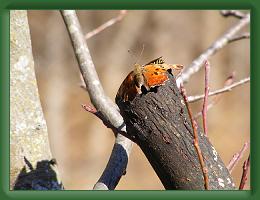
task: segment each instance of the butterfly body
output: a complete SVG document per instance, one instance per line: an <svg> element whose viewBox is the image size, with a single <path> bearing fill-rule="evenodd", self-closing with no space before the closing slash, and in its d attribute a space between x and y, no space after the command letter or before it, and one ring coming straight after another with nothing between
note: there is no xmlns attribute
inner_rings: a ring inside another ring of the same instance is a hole
<svg viewBox="0 0 260 200"><path fill-rule="evenodd" d="M150 91L150 89L159 86L166 84L164 83L169 80L168 75L168 73L173 73L171 74L175 75L174 72L180 71L183 67L182 65L172 64L165 64L161 56L158 58L144 65L135 64L134 66L134 70L128 74L128 75L123 82L120 87L117 94L116 99L120 99L124 101L124 102L133 100L136 95L138 94L142 94L142 87L144 87L146 91Z"/></svg>

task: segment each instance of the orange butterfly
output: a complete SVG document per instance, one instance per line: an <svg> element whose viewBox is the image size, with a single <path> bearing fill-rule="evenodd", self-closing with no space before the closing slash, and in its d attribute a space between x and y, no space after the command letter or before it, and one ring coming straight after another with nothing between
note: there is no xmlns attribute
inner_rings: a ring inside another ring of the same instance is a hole
<svg viewBox="0 0 260 200"><path fill-rule="evenodd" d="M150 91L150 89L155 87L158 86L164 85L167 80L169 80L167 72L169 72L176 76L183 68L183 65L175 64L166 64L162 58L163 57L159 57L142 66L138 64L134 64L134 70L130 72L121 85L116 96L116 101L120 100L125 102L133 100L137 94L141 94L142 92L142 87L143 87L147 90L145 91Z"/></svg>

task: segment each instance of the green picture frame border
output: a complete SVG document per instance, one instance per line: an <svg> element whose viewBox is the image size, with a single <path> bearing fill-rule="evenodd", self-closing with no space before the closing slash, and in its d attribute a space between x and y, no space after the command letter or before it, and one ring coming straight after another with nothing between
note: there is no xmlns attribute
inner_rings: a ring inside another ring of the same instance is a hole
<svg viewBox="0 0 260 200"><path fill-rule="evenodd" d="M260 124L257 118L260 112L259 106L260 98L260 92L257 92L257 87L259 90L260 80L258 77L260 70L260 44L259 40L260 34L260 21L259 0L196 0L122 0L90 0L86 1L80 0L37 0L39 1L29 0L22 1L16 0L0 0L0 80L1 94L0 125L1 130L0 135L0 194L0 199L40 199L52 198L59 199L84 199L88 198L93 199L130 199L134 198L149 199L213 199L252 199L259 198L260 174L258 170L260 166L260 156L256 154L260 149L257 143L259 142ZM250 59L251 65L250 102L251 156L250 154L251 164L251 191L138 191L45 191L9 191L9 151L10 143L9 139L10 129L10 76L9 72L10 60L10 45L9 41L10 27L10 10L24 10L35 9L84 9L88 10L99 9L175 9L191 10L196 9L208 9L212 10L219 9L243 9L250 10L251 14L251 32Z"/></svg>

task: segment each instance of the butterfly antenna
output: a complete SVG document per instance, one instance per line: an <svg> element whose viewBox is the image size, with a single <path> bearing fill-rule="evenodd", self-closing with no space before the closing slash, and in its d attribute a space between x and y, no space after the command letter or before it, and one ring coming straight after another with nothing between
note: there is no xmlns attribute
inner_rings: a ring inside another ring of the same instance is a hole
<svg viewBox="0 0 260 200"><path fill-rule="evenodd" d="M134 60L135 60L137 61L133 64L136 64L140 61L141 57L142 56L144 51L144 46L145 46L143 43L142 48L142 49L138 57L135 55L134 54L130 49L128 49L128 53L130 54L133 59Z"/></svg>
<svg viewBox="0 0 260 200"><path fill-rule="evenodd" d="M144 51L144 49L145 45L143 43L142 48L141 53L140 53L138 58L136 62L137 64L139 62Z"/></svg>
<svg viewBox="0 0 260 200"><path fill-rule="evenodd" d="M132 50L128 49L128 52L131 56L133 60L137 60L137 56L133 54L135 53L132 52ZM137 62L133 63L136 64L136 63Z"/></svg>

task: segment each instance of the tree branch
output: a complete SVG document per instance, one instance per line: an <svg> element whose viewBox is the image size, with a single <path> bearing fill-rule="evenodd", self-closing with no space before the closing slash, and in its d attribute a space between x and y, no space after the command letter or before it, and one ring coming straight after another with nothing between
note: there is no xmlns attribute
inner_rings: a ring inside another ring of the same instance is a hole
<svg viewBox="0 0 260 200"><path fill-rule="evenodd" d="M115 137L119 133L129 139L133 141L134 141L133 139L129 137L129 136L126 132L116 128L108 121L107 120L103 115L102 113L98 111L93 107L89 105L85 104L81 104L82 108L88 112L93 114L101 120L106 127L111 129L114 133Z"/></svg>
<svg viewBox="0 0 260 200"><path fill-rule="evenodd" d="M246 14L238 10L223 10L219 12L223 15L221 16L227 17L232 16L237 18L240 19L244 18L246 15Z"/></svg>
<svg viewBox="0 0 260 200"><path fill-rule="evenodd" d="M186 106L174 79L174 75L168 73L169 81L166 81L164 85L159 86L148 91L143 88L142 95L136 94L132 100L124 101L121 94L117 95L116 102L124 119L127 126L127 132L136 142L142 150L166 189L183 190L205 190L204 174L208 174L210 189L215 190L219 190L234 189L234 184L229 173L216 150L211 144L207 137L206 138L200 128L194 125L197 129L198 143L202 152L206 168L202 168L199 159L195 145L194 136L190 118ZM132 90L128 90L126 95L132 94Z"/></svg>
<svg viewBox="0 0 260 200"><path fill-rule="evenodd" d="M177 84L179 87L180 83L183 83L188 82L189 78L201 68L204 61L209 59L209 57L213 55L218 51L227 45L231 39L235 36L235 34L248 24L249 24L250 20L250 14L246 14L237 24L232 27L222 36L218 39L207 49L186 68L185 68L183 72L177 80Z"/></svg>
<svg viewBox="0 0 260 200"><path fill-rule="evenodd" d="M248 148L249 147L249 143L247 141L243 146L243 147L238 153L234 154L227 167L227 169L228 169L231 174L233 170L234 169L238 162L242 157L244 153Z"/></svg>
<svg viewBox="0 0 260 200"><path fill-rule="evenodd" d="M127 13L127 11L125 10L121 10L119 13L119 15L111 19L105 23L101 25L95 29L89 32L85 35L85 39L88 39L101 32L107 28L120 21L124 18Z"/></svg>
<svg viewBox="0 0 260 200"><path fill-rule="evenodd" d="M249 155L247 160L244 162L243 167L243 171L240 184L239 189L240 190L242 190L244 187L248 177L247 177L250 164L250 155Z"/></svg>
<svg viewBox="0 0 260 200"><path fill-rule="evenodd" d="M123 119L120 114L116 105L106 96L102 87L96 71L84 36L75 11L73 10L63 10L60 11L67 28L74 50L79 66L81 72L88 92L92 103L95 107L107 120L110 123L116 128L126 132L126 128ZM114 189L121 177L125 172L128 160L128 157L131 151L132 147L132 142L120 134L118 134L113 148L112 153L106 168L103 173L98 182L94 187L94 189Z"/></svg>
<svg viewBox="0 0 260 200"><path fill-rule="evenodd" d="M194 145L198 155L199 160L203 174L204 177L205 187L206 190L209 190L209 184L208 173L208 169L206 167L201 150L199 145L198 134L197 129L198 129L196 121L193 118L192 114L191 109L187 100L188 100L185 89L184 90L183 85L180 86L181 93L185 102L188 112L191 121L194 137Z"/></svg>
<svg viewBox="0 0 260 200"><path fill-rule="evenodd" d="M207 111L211 108L219 101L221 96L220 95L216 95L212 100L210 103L210 104L207 105ZM235 73L236 72L232 72L232 73L226 80L224 84L224 86L228 86L232 84L234 79ZM203 114L201 113L203 112L198 112L194 117L194 119L196 119Z"/></svg>
<svg viewBox="0 0 260 200"><path fill-rule="evenodd" d="M229 40L229 43L244 39L249 39L250 37L250 33L246 32L248 33L244 33L233 37Z"/></svg>
<svg viewBox="0 0 260 200"><path fill-rule="evenodd" d="M207 137L208 136L207 121L207 112L208 102L209 86L209 77L210 65L208 61L206 61L205 64L205 91L203 107L202 111L203 119L203 123L204 133Z"/></svg>
<svg viewBox="0 0 260 200"><path fill-rule="evenodd" d="M214 92L209 92L209 96L212 96L217 95L221 93L229 92L230 91L236 87L237 87L246 83L250 81L250 77L246 77L248 78L243 79L228 86L226 86L218 90L212 91ZM188 98L188 102L191 103L192 103L199 100L203 99L205 95L203 94L204 95L190 96Z"/></svg>

